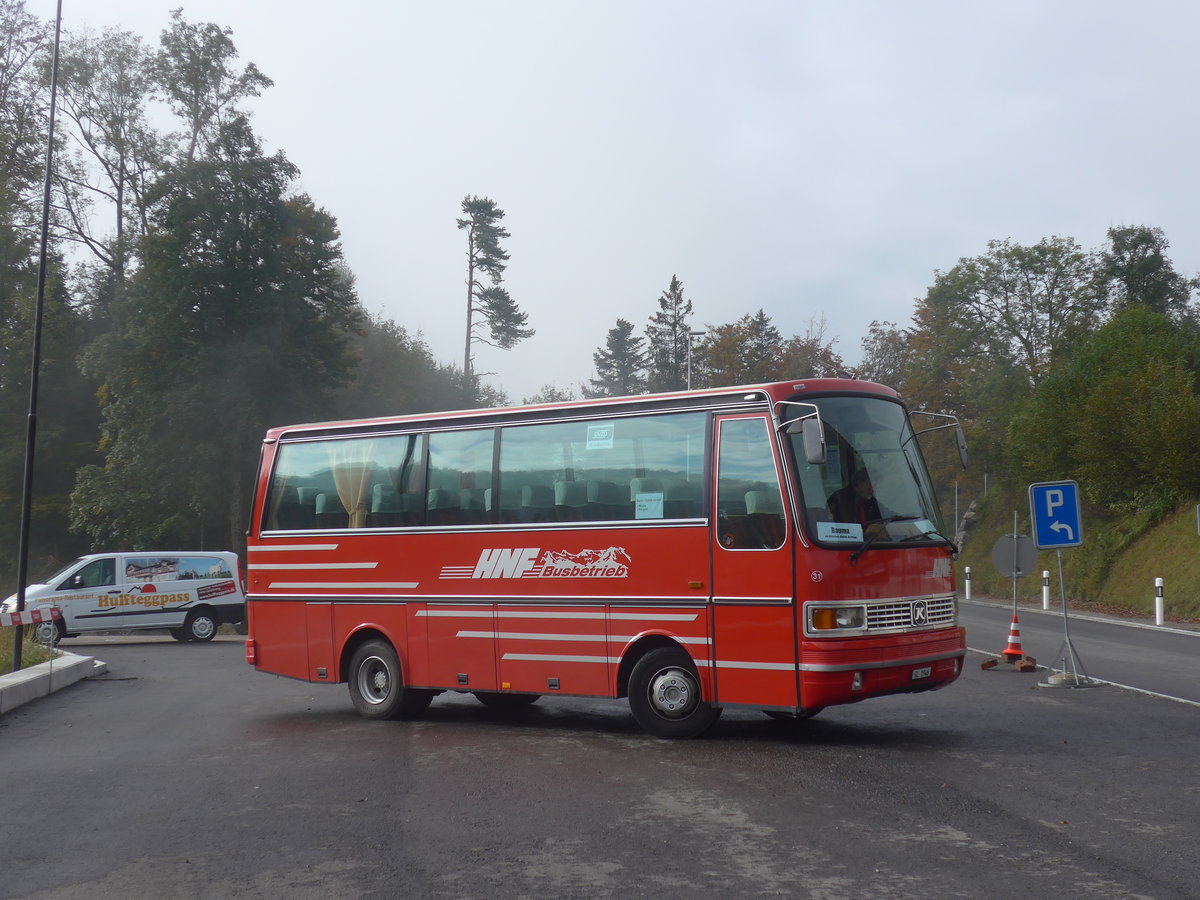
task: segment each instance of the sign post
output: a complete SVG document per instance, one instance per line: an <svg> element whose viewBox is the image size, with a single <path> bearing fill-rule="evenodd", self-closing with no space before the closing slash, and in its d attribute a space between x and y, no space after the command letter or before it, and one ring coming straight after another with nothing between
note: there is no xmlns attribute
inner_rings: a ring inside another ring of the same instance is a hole
<svg viewBox="0 0 1200 900"><path fill-rule="evenodd" d="M1062 561L1062 549L1080 546L1083 541L1082 519L1080 514L1078 485L1073 480L1030 484L1028 491L1035 543L1039 549L1052 549L1056 550L1064 626L1064 641L1056 657L1063 659L1063 671L1049 676L1039 684L1046 687L1088 687L1097 684L1088 677L1071 641Z"/></svg>

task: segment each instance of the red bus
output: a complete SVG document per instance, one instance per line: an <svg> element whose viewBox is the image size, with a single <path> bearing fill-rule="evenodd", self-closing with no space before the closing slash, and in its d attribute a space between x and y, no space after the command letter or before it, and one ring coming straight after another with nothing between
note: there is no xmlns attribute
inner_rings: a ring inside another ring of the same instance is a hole
<svg viewBox="0 0 1200 900"><path fill-rule="evenodd" d="M836 378L702 391L271 428L264 440L248 547L248 662L258 670L312 682L347 683L356 710L371 719L419 716L440 691L470 692L488 706L515 706L552 694L627 699L643 729L660 737L694 737L707 729L726 707L752 707L780 717L807 717L830 705L943 687L959 677L965 652L965 631L957 625L953 546L942 521L909 414L894 391L879 385Z"/></svg>

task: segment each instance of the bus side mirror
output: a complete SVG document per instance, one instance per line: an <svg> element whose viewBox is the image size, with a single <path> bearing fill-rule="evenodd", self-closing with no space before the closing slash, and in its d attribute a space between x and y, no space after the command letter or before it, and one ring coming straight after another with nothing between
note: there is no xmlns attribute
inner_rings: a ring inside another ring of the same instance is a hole
<svg viewBox="0 0 1200 900"><path fill-rule="evenodd" d="M819 418L811 417L803 420L801 424L802 438L807 462L811 465L824 465L827 460L826 446L824 436L824 430Z"/></svg>
<svg viewBox="0 0 1200 900"><path fill-rule="evenodd" d="M955 426L955 437L962 468L967 470L968 466L968 454L967 445L964 432L960 426Z"/></svg>

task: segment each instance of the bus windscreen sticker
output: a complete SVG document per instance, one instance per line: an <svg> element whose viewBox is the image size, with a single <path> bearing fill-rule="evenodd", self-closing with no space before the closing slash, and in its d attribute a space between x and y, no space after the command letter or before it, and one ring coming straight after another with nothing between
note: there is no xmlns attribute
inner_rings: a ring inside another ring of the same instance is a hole
<svg viewBox="0 0 1200 900"><path fill-rule="evenodd" d="M830 542L854 542L858 543L863 541L863 528L859 523L816 522L818 540Z"/></svg>
<svg viewBox="0 0 1200 900"><path fill-rule="evenodd" d="M587 437L586 450L604 450L613 448L615 426L611 424L588 424L587 429Z"/></svg>

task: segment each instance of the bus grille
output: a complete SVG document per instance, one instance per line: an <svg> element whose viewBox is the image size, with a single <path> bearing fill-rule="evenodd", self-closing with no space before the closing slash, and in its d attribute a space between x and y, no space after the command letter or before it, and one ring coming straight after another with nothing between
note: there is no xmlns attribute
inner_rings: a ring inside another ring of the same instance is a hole
<svg viewBox="0 0 1200 900"><path fill-rule="evenodd" d="M956 607L954 596L893 601L867 605L867 631L874 632L942 627L955 625Z"/></svg>

